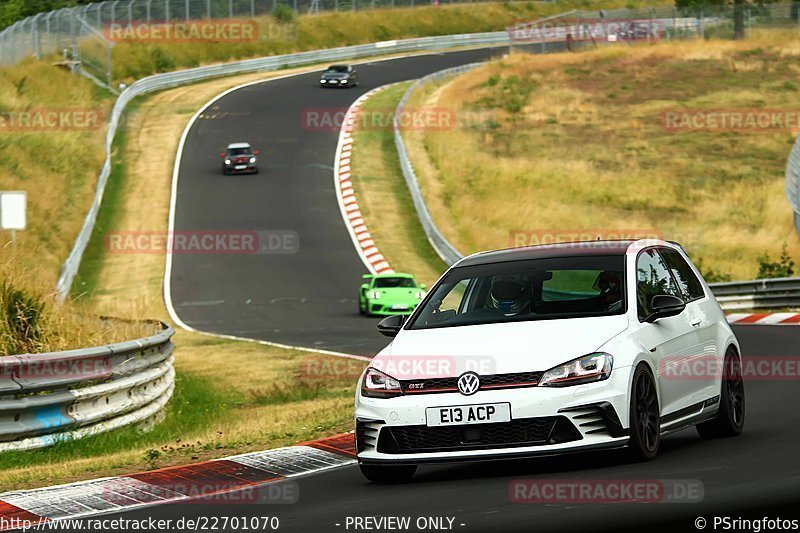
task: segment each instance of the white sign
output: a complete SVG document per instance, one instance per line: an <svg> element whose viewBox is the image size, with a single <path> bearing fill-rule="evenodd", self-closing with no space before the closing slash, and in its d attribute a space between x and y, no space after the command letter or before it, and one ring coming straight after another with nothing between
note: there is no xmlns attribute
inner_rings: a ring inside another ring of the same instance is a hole
<svg viewBox="0 0 800 533"><path fill-rule="evenodd" d="M21 191L4 191L0 193L0 228L7 230L24 230L26 226L26 193Z"/></svg>

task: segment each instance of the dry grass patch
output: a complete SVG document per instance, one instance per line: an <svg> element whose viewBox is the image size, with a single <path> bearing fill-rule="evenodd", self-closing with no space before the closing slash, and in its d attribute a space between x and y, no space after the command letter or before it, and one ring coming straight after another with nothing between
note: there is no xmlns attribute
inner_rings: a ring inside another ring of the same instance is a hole
<svg viewBox="0 0 800 533"><path fill-rule="evenodd" d="M791 211L783 191L783 172L795 135L787 131L668 131L662 127L662 113L667 110L720 109L798 109L800 94L792 58L800 42L795 32L762 31L743 42L719 41L692 41L631 47L608 47L588 52L542 56L512 55L464 75L442 87L430 87L414 97L428 105L449 106L469 121L457 130L406 135L432 214L448 238L464 253L513 245L511 231L534 231L533 241L549 230L586 230L601 233L646 231L683 242L693 257L702 259L705 266L740 279L755 277L759 256L765 252L775 259L786 241L792 256L800 257L800 241L794 231Z"/></svg>
<svg viewBox="0 0 800 533"><path fill-rule="evenodd" d="M384 256L395 270L414 274L418 281L431 286L438 278L446 267L439 257L430 248L416 214L408 189L401 172L391 127L370 127L370 120L357 120L351 162L351 177L359 202L359 207L372 237ZM411 82L397 84L372 96L362 108L362 112L368 117L372 116L387 117L387 110L394 109Z"/></svg>

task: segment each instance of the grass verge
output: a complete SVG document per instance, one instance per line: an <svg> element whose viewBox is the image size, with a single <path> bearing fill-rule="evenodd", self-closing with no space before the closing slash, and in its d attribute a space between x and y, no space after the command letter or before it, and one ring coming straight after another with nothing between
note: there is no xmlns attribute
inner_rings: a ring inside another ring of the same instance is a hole
<svg viewBox="0 0 800 533"><path fill-rule="evenodd" d="M418 281L431 286L447 267L430 246L419 222L407 187L402 175L394 142L393 129L384 119L397 104L411 82L394 85L372 96L363 107L354 132L353 155L351 159L351 179L359 201L359 207L373 238L377 242L381 252L395 270L414 274ZM371 117L379 120L372 121Z"/></svg>
<svg viewBox="0 0 800 533"><path fill-rule="evenodd" d="M232 341L180 330L175 335L176 394L166 411L166 418L146 434L132 428L29 453L0 454L0 486L8 490L128 473L281 446L351 430L354 385L365 363L322 356L255 343ZM98 228L87 253L90 259L82 267L78 300L99 315L164 317L163 292L164 254L110 254L104 245L106 233L116 230L166 232L171 189L172 167L179 138L189 118L212 97L235 85L288 73L282 72L266 75L262 73L222 79L160 92L141 100L129 109L114 155L115 164L98 220Z"/></svg>
<svg viewBox="0 0 800 533"><path fill-rule="evenodd" d="M666 129L662 124L664 113L711 110L782 110L789 113L800 105L800 91L796 82L800 40L795 31L754 31L748 40L739 42L715 40L659 43L651 46L606 47L593 51L542 56L516 55L493 62L444 85L430 87L414 97L419 104L451 108L463 122L451 131L410 132L405 136L433 217L449 240L463 252L574 238L578 235L658 235L683 242L690 254L718 277L755 278L762 253L777 258L785 241L790 255L800 256L800 241L792 225L792 213L784 194L784 169L796 132L770 128L739 130Z"/></svg>

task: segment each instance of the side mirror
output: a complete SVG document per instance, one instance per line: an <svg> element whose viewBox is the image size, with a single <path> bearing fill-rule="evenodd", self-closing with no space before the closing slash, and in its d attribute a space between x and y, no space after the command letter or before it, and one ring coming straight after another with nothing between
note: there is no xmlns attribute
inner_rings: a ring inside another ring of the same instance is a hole
<svg viewBox="0 0 800 533"><path fill-rule="evenodd" d="M402 315L392 315L381 320L377 326L378 331L385 336L390 337L395 337L402 327L405 321L405 317Z"/></svg>
<svg viewBox="0 0 800 533"><path fill-rule="evenodd" d="M362 277L362 279L367 280L369 280L373 278L373 275L371 274L363 274Z"/></svg>
<svg viewBox="0 0 800 533"><path fill-rule="evenodd" d="M260 153L260 151L258 150L254 150L254 155L259 155Z"/></svg>
<svg viewBox="0 0 800 533"><path fill-rule="evenodd" d="M686 307L685 301L678 297L671 295L654 295L651 302L652 313L646 318L646 322L652 323L659 319L678 315L684 311Z"/></svg>
<svg viewBox="0 0 800 533"><path fill-rule="evenodd" d="M222 157L220 158L225 157L225 153L223 152L224 153L220 153L219 156Z"/></svg>
<svg viewBox="0 0 800 533"><path fill-rule="evenodd" d="M426 289L426 285L425 283L421 283L419 286L422 290Z"/></svg>

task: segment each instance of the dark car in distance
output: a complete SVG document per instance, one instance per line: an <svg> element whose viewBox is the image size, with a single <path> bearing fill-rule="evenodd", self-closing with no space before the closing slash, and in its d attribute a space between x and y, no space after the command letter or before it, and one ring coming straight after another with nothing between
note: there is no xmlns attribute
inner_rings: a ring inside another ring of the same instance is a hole
<svg viewBox="0 0 800 533"><path fill-rule="evenodd" d="M226 151L219 155L223 160L222 170L224 175L248 173L257 174L258 172L257 160L258 150L253 150L250 144L245 142L237 142L228 145Z"/></svg>
<svg viewBox="0 0 800 533"><path fill-rule="evenodd" d="M351 65L330 65L323 73L320 79L319 83L321 87L352 87L358 85L358 75L356 69Z"/></svg>

